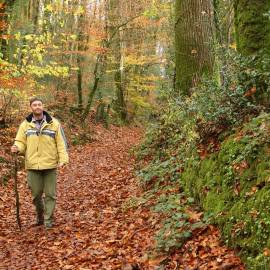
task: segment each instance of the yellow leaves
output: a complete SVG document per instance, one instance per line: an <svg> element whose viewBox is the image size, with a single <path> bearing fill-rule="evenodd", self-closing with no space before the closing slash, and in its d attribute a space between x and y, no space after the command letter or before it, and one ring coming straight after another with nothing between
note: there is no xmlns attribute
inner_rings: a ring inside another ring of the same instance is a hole
<svg viewBox="0 0 270 270"><path fill-rule="evenodd" d="M137 106L139 106L145 108L149 108L152 106L141 96L137 95L135 96L130 98L130 102L131 102Z"/></svg>
<svg viewBox="0 0 270 270"><path fill-rule="evenodd" d="M25 66L27 63L27 59L25 58L22 59L22 64Z"/></svg>
<svg viewBox="0 0 270 270"><path fill-rule="evenodd" d="M65 77L69 74L69 69L61 64L57 61L50 61L45 66L44 59L48 58L49 50L55 52L59 50L59 46L54 43L55 35L51 33L36 34L30 34L22 35L20 31L14 34L14 38L18 41L24 40L24 47L18 46L13 54L13 58L20 60L21 65L20 70L21 73L26 76L30 75L32 77L33 75L40 78L46 76L46 75L58 77ZM14 69L9 65L3 70L3 64L1 68L2 71L6 69L9 71L9 75L13 73L10 71ZM46 5L47 10L51 10L52 6L50 5ZM18 68L16 65L14 65L15 72ZM74 35L75 40L77 35ZM3 84L8 86L7 84Z"/></svg>
<svg viewBox="0 0 270 270"><path fill-rule="evenodd" d="M24 39L28 41L32 41L33 39L33 35L29 34L27 35L26 36L25 34Z"/></svg>
<svg viewBox="0 0 270 270"><path fill-rule="evenodd" d="M154 90L156 86L155 83L160 80L160 77L158 76L152 75L154 74L149 74L148 76L142 75L135 75L130 79L131 83L131 86L140 87L140 89L145 90Z"/></svg>
<svg viewBox="0 0 270 270"><path fill-rule="evenodd" d="M47 4L45 8L45 12L46 11L52 12L53 10L53 6L51 4Z"/></svg>
<svg viewBox="0 0 270 270"><path fill-rule="evenodd" d="M74 15L81 15L85 13L85 11L83 7L84 6L79 6L75 12L74 11Z"/></svg>
<svg viewBox="0 0 270 270"><path fill-rule="evenodd" d="M16 34L14 35L16 40L20 40L21 38L21 33L20 32L16 32L18 33L14 33Z"/></svg>
<svg viewBox="0 0 270 270"><path fill-rule="evenodd" d="M43 58L42 54L38 53L40 54L37 54L37 58L39 62L42 62Z"/></svg>
<svg viewBox="0 0 270 270"><path fill-rule="evenodd" d="M237 48L237 47L236 43L233 43L229 45L229 48L236 50Z"/></svg>
<svg viewBox="0 0 270 270"><path fill-rule="evenodd" d="M143 65L148 64L152 62L154 62L153 63L158 61L158 57L155 55L143 55L131 54L125 57L125 62L129 65Z"/></svg>
<svg viewBox="0 0 270 270"><path fill-rule="evenodd" d="M57 14L58 13L62 13L63 11L63 6L61 2L62 1L58 1L51 4L48 4L46 5L44 10L48 12ZM67 10L65 10L66 15L70 13L74 14L75 16L79 16L85 13L85 10L83 6L79 5L79 6L75 8L72 12L70 12ZM63 26L63 23L62 24Z"/></svg>
<svg viewBox="0 0 270 270"><path fill-rule="evenodd" d="M60 21L59 23L61 28L63 28L65 24L64 21Z"/></svg>
<svg viewBox="0 0 270 270"><path fill-rule="evenodd" d="M25 68L25 72L36 76L41 78L42 77L46 76L46 75L58 77L67 77L69 72L69 71L68 67L60 66L53 66L47 65L43 67L38 66L34 65L27 65Z"/></svg>
<svg viewBox="0 0 270 270"><path fill-rule="evenodd" d="M77 39L77 35L73 34L74 35L70 35L70 37L72 40L76 40Z"/></svg>

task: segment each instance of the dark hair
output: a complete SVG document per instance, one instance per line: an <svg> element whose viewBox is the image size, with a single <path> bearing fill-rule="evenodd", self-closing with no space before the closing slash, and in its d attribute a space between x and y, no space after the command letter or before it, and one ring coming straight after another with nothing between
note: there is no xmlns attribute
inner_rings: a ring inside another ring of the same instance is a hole
<svg viewBox="0 0 270 270"><path fill-rule="evenodd" d="M41 101L39 102L43 103L42 99L37 97L32 97L34 98L31 98L29 102L30 102L30 107L34 101Z"/></svg>

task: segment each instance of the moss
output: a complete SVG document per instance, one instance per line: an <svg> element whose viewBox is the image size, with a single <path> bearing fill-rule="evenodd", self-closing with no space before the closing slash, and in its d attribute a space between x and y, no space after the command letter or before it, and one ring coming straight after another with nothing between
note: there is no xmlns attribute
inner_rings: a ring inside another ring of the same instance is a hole
<svg viewBox="0 0 270 270"><path fill-rule="evenodd" d="M238 50L244 55L248 55L256 53L263 49L269 49L270 43L270 22L268 18L264 15L269 11L270 7L270 2L267 0L248 0L250 1L243 0L234 1L235 15L235 20L236 38Z"/></svg>
<svg viewBox="0 0 270 270"><path fill-rule="evenodd" d="M194 196L206 212L214 214L214 222L220 226L225 241L233 247L239 249L244 260L250 269L270 269L270 262L263 254L264 248L270 248L270 153L269 149L270 145L270 114L262 114L247 124L239 131L229 137L222 143L220 151L203 160L199 160L198 156L192 153L193 157L186 162L184 171L181 176L181 180L185 188L186 192Z"/></svg>
<svg viewBox="0 0 270 270"><path fill-rule="evenodd" d="M209 192L208 197L207 195L203 203L203 206L206 211L216 214L221 213L226 206L227 201L225 197L224 196L217 193L211 192Z"/></svg>

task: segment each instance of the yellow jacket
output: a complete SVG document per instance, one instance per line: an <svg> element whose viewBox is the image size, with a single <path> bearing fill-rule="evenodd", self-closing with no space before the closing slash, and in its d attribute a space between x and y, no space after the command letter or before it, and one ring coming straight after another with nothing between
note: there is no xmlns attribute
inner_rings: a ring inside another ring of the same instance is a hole
<svg viewBox="0 0 270 270"><path fill-rule="evenodd" d="M25 165L26 169L39 170L56 168L58 164L64 164L68 163L68 159L67 146L65 136L60 124L55 118L51 117L48 113L44 111L45 120L42 125L39 131L34 123L32 121L33 114L30 114L21 124L17 133L14 144L18 147L20 153L25 154Z"/></svg>

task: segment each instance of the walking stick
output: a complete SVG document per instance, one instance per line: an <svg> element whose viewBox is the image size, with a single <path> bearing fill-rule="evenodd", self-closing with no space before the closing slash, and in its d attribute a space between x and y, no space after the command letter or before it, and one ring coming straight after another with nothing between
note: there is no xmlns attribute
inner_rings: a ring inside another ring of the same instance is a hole
<svg viewBox="0 0 270 270"><path fill-rule="evenodd" d="M20 210L19 196L18 189L18 180L17 176L18 168L18 162L17 153L15 153L14 156L14 187L16 202L16 215L17 223L19 227L20 231L21 229L20 212Z"/></svg>

